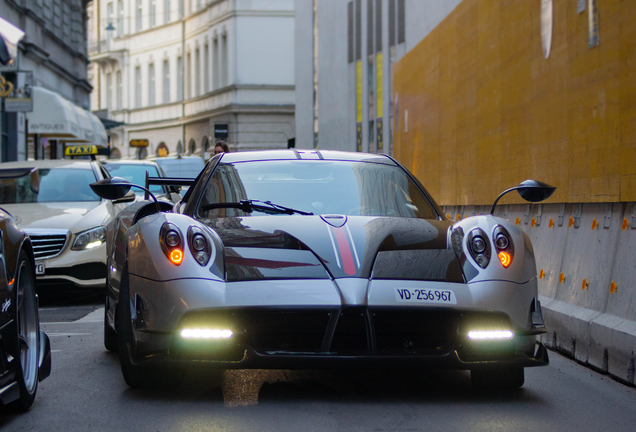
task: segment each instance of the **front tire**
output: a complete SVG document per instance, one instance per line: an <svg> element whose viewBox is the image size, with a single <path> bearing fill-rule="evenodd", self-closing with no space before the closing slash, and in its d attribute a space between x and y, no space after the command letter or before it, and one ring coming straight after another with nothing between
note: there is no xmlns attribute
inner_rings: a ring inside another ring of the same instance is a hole
<svg viewBox="0 0 636 432"><path fill-rule="evenodd" d="M471 370L471 383L473 387L480 389L512 389L522 387L525 379L524 371L524 367L512 367L508 368L499 368L481 369Z"/></svg>
<svg viewBox="0 0 636 432"><path fill-rule="evenodd" d="M35 281L33 269L26 253L21 251L18 261L15 292L17 343L16 351L19 355L15 357L16 367L16 381L19 387L20 398L8 405L9 410L20 411L26 411L32 406L36 396L39 378L39 324L38 309L35 291Z"/></svg>

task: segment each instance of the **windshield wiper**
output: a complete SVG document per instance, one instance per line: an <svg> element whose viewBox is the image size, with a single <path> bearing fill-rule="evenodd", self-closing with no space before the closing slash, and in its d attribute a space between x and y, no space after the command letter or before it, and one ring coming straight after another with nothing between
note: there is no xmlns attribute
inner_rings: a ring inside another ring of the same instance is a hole
<svg viewBox="0 0 636 432"><path fill-rule="evenodd" d="M206 211L211 209L220 208L237 208L245 212L250 213L255 210L260 212L274 214L288 214L290 215L296 213L302 215L314 215L313 213L295 209L272 203L271 201L251 200L243 200L239 202L215 203L201 206L202 210Z"/></svg>

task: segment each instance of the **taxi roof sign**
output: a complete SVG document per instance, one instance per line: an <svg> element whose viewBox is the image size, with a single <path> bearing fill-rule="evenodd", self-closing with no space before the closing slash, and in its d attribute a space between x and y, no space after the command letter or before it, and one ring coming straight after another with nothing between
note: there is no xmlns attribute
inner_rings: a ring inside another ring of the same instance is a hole
<svg viewBox="0 0 636 432"><path fill-rule="evenodd" d="M148 147L149 145L149 140L147 139L131 139L129 145L131 147Z"/></svg>
<svg viewBox="0 0 636 432"><path fill-rule="evenodd" d="M96 145L66 145L65 150L65 156L75 156L94 155L98 154L98 150Z"/></svg>

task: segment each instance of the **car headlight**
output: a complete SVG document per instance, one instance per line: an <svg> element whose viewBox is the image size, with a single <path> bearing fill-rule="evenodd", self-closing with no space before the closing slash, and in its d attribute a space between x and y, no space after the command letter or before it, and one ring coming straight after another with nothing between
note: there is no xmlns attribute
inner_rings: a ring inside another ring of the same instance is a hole
<svg viewBox="0 0 636 432"><path fill-rule="evenodd" d="M491 254L490 242L485 232L479 228L475 228L469 233L468 240L468 248L472 257L480 267L485 269L487 267L490 260Z"/></svg>
<svg viewBox="0 0 636 432"><path fill-rule="evenodd" d="M89 249L100 246L101 244L105 243L106 239L106 227L101 226L96 228L90 229L76 234L74 243L71 249L74 250L84 250Z"/></svg>

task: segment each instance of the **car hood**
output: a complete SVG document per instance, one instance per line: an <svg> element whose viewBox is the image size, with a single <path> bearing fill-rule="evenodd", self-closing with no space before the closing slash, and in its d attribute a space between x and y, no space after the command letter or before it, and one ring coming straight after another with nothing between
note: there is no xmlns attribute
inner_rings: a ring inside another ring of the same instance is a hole
<svg viewBox="0 0 636 432"><path fill-rule="evenodd" d="M90 201L92 202L61 202L39 203L9 204L1 206L15 218L20 227L27 231L30 229L67 229L73 232L77 232L97 226L102 225L108 217L111 212L112 204L109 202Z"/></svg>
<svg viewBox="0 0 636 432"><path fill-rule="evenodd" d="M333 278L349 277L370 278L378 254L400 251L439 251L447 260L457 260L447 243L447 231L452 223L445 221L405 218L353 216L286 216L266 216L210 219L204 222L219 234L226 248L226 262L237 263L237 256L251 256L252 260L245 260L244 265L294 267L294 278L302 278L298 267L307 269L307 277L311 279L317 263L321 263ZM306 258L307 251L311 251L316 257L316 265ZM383 266L391 266L391 260L398 258L384 256ZM294 249L299 259L290 259L290 253ZM255 255L254 250L269 250Z"/></svg>

